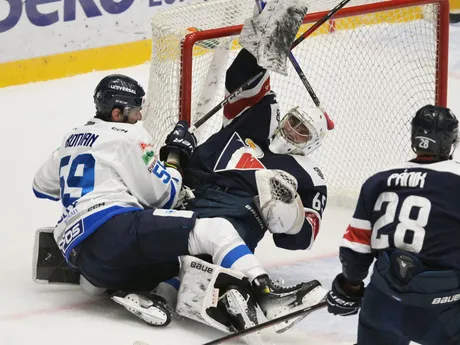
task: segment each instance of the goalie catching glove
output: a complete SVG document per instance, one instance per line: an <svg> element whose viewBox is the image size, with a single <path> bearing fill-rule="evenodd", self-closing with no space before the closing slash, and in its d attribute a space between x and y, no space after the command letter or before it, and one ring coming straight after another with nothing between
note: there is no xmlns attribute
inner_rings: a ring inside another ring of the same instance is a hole
<svg viewBox="0 0 460 345"><path fill-rule="evenodd" d="M294 235L300 232L305 220L305 210L301 199L297 192L297 181L295 177L284 171L280 170L268 170L262 169L255 172L255 177L259 195L256 197L255 202L264 220L267 227L271 233L277 234L284 233L282 234Z"/></svg>
<svg viewBox="0 0 460 345"><path fill-rule="evenodd" d="M176 125L171 133L167 136L165 141L165 145L160 148L160 160L180 167L184 168L186 167L195 148L197 144L197 141L194 135L188 131L189 127L187 121L181 120ZM172 154L178 154L178 162L173 162L167 159Z"/></svg>

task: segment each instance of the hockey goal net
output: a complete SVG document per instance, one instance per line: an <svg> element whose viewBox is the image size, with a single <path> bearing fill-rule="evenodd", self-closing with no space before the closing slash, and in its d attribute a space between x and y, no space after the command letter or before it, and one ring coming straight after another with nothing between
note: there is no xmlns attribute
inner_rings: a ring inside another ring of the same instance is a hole
<svg viewBox="0 0 460 345"><path fill-rule="evenodd" d="M417 109L428 103L446 105L449 12L447 0L395 0L379 2L364 0L352 0L346 7L292 51L326 110L336 123L335 129L327 134L323 146L313 154L313 159L319 164L327 180L330 194L337 197L355 198L363 181L378 170L401 162L411 157L409 138L411 118ZM246 18L252 16L254 2L249 0L211 0L162 12L153 18L153 35L148 97L151 107L143 124L154 138L158 148L179 117L193 123L224 98L224 84L225 70L241 48L238 43L238 35ZM277 93L282 115L291 106L312 106L313 102L289 62L288 77L271 73L272 89ZM337 4L338 0L312 0L300 32L306 30ZM221 128L221 111L200 128L199 137L201 142Z"/></svg>

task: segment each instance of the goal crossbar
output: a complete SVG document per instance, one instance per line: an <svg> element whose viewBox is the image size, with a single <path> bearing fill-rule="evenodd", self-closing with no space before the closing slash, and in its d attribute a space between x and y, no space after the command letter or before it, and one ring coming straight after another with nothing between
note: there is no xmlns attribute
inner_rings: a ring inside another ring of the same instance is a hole
<svg viewBox="0 0 460 345"><path fill-rule="evenodd" d="M438 40L439 42L437 56L438 71L436 83L436 104L446 107L447 101L448 65L449 17L450 13L448 0L395 0L390 2L382 2L343 8L339 12L335 14L333 20L384 11L388 11L408 7L439 3L439 17ZM186 35L182 43L182 50L181 54L182 66L180 104L180 118L190 121L191 117L192 81L193 76L192 65L188 62L193 59L193 48L196 42L200 41L237 35L239 35L243 27L243 24L194 32ZM304 19L304 24L315 23L329 12L327 11L307 14Z"/></svg>

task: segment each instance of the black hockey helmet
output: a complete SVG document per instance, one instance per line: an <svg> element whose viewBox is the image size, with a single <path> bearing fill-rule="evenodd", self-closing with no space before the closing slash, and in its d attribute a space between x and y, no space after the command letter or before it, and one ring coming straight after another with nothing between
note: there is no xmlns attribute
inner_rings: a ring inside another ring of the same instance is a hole
<svg viewBox="0 0 460 345"><path fill-rule="evenodd" d="M411 143L413 151L418 155L430 155L442 158L448 158L452 152L457 142L458 134L458 120L449 108L445 108L440 106L426 105L417 111L415 116L412 121L411 126Z"/></svg>
<svg viewBox="0 0 460 345"><path fill-rule="evenodd" d="M105 77L100 81L95 90L93 96L97 112L96 117L100 118L106 121L110 121L111 117L111 113L114 108L118 108L123 112L128 109L134 107L142 107L143 97L146 95L144 90L137 81L125 75L119 74L113 74Z"/></svg>

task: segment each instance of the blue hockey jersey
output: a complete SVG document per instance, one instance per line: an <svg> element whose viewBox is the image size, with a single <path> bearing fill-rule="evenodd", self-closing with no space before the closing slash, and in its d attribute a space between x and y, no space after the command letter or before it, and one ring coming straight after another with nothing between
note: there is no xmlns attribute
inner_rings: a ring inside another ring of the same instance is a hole
<svg viewBox="0 0 460 345"><path fill-rule="evenodd" d="M375 174L363 184L353 217L344 235L340 255L345 274L350 282L358 282L364 279L375 256L381 251L388 251L398 249L414 253L427 268L438 270L460 270L460 213L458 208L460 204L460 164L452 160L434 162L419 160L414 160Z"/></svg>
<svg viewBox="0 0 460 345"><path fill-rule="evenodd" d="M274 234L274 241L280 247L290 249L303 249L311 246L319 230L321 216L326 204L327 190L323 175L319 168L306 156L283 154L274 154L269 149L269 139L277 128L280 118L280 112L275 93L270 88L270 75L266 72L246 90L232 100L224 109L223 128L212 136L204 143L197 147L185 172L185 184L191 187L205 183L212 183L223 188L242 190L256 196L258 192L255 180L255 171L259 169L281 169L296 177L298 184L298 192L305 208L307 218L299 234L294 235ZM247 80L263 70L250 53L243 49L226 72L226 90L227 94L231 93Z"/></svg>

